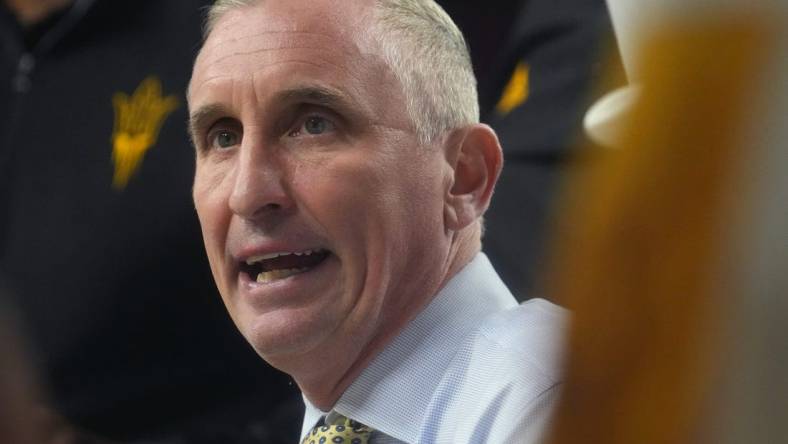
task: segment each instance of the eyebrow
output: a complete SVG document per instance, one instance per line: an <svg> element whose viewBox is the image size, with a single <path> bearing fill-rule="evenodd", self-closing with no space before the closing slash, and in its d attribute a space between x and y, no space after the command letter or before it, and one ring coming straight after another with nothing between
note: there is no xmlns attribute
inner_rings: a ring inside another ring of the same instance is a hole
<svg viewBox="0 0 788 444"><path fill-rule="evenodd" d="M303 103L321 106L331 109L341 114L347 118L355 122L365 121L363 107L350 96L341 91L328 87L317 85L303 85L284 90L277 93L274 98L273 102L284 106Z"/></svg>
<svg viewBox="0 0 788 444"><path fill-rule="evenodd" d="M298 102L310 102L318 105L333 106L338 106L342 108L350 107L348 101L343 94L328 88L320 86L303 86L281 91L275 96L275 101L287 103Z"/></svg>
<svg viewBox="0 0 788 444"><path fill-rule="evenodd" d="M352 117L360 118L361 114L357 109L354 101L344 94L333 89L321 86L307 85L288 89L278 92L271 102L281 104L307 103L334 108ZM206 128L216 119L233 114L222 104L208 104L197 109L190 115L188 125L189 134L196 147L196 137L202 129Z"/></svg>
<svg viewBox="0 0 788 444"><path fill-rule="evenodd" d="M196 146L196 137L200 130L206 127L214 120L220 116L224 116L228 115L228 111L224 106L217 104L210 104L199 108L192 113L190 115L188 123L188 131L193 144Z"/></svg>

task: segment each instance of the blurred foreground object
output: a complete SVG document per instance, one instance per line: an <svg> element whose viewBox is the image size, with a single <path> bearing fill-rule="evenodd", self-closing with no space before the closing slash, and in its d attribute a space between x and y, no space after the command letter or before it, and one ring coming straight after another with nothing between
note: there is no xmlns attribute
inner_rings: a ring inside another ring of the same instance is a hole
<svg viewBox="0 0 788 444"><path fill-rule="evenodd" d="M659 26L636 26L637 46L623 54L629 73L636 72L641 94L633 100L628 112L619 113L606 141L613 148L597 154L601 161L569 183L555 257L548 279L549 293L574 312L564 396L556 412L551 443L782 443L788 435L788 335L783 318L788 311L788 180L783 170L788 161L788 25L785 4L737 1L717 2L660 2ZM617 3L649 17L639 1L610 2L615 22Z"/></svg>

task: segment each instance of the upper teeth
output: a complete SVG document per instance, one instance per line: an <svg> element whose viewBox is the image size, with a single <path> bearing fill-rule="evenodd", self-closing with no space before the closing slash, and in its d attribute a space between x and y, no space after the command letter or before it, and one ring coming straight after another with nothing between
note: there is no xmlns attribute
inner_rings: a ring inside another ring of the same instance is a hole
<svg viewBox="0 0 788 444"><path fill-rule="evenodd" d="M298 256L306 255L310 255L318 252L322 250L314 249L316 250L307 250L296 252L278 252L261 255L249 257L246 261L247 265L251 265L260 261L270 259L276 258L281 256L290 255L294 254Z"/></svg>

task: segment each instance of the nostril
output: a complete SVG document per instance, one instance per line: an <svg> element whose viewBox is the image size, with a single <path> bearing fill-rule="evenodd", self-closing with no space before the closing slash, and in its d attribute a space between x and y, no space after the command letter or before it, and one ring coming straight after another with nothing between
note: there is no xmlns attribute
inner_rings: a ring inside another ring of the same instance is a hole
<svg viewBox="0 0 788 444"><path fill-rule="evenodd" d="M279 212L293 205L293 201L289 193L286 181L280 168L268 162L263 162L264 158L246 158L252 155L241 156L234 177L230 179L233 183L228 204L234 214L247 218L253 218L266 213ZM254 156L262 155L258 153Z"/></svg>
<svg viewBox="0 0 788 444"><path fill-rule="evenodd" d="M271 199L266 202L262 197L252 197L245 199L231 199L229 205L232 212L244 218L253 219L268 214L277 213L281 213L289 204L280 201L275 199Z"/></svg>

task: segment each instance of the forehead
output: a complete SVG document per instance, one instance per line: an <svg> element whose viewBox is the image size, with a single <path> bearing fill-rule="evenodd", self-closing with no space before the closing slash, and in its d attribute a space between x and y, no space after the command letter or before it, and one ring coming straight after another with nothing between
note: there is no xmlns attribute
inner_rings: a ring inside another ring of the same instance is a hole
<svg viewBox="0 0 788 444"><path fill-rule="evenodd" d="M190 93L202 84L232 74L236 76L246 74L250 76L270 68L290 62L303 65L301 70L326 71L348 71L361 65L381 65L379 57L372 57L376 53L369 25L372 9L368 0L261 0L257 5L238 8L227 12L216 24L200 52L196 61L190 87Z"/></svg>

